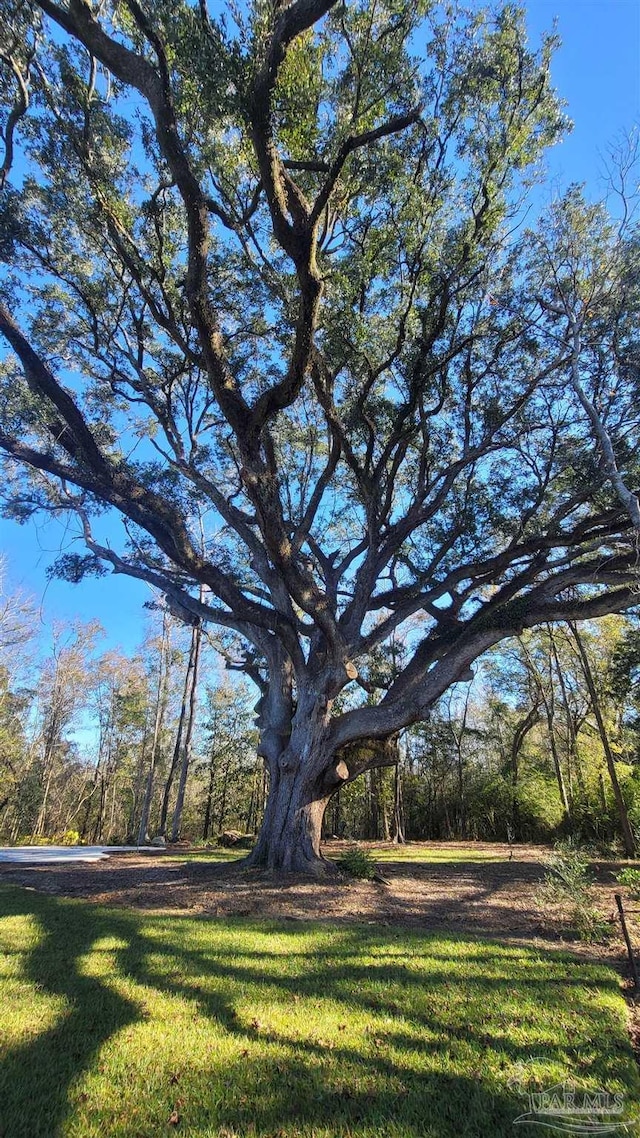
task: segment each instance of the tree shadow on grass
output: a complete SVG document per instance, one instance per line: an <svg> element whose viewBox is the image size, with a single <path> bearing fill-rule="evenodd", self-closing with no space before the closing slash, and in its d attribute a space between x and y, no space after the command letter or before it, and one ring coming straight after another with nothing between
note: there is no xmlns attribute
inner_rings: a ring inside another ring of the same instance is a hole
<svg viewBox="0 0 640 1138"><path fill-rule="evenodd" d="M2 893L2 913L6 916L28 915L36 918L41 935L37 944L26 957L22 975L46 994L64 998L68 1007L52 1027L8 1051L0 1061L0 1138L54 1138L69 1110L69 1089L78 1075L89 1068L102 1044L119 1029L141 1018L136 1004L119 995L96 978L80 971L80 958L90 951L98 936L114 935L114 925L89 906L63 905L46 896L12 888Z"/></svg>
<svg viewBox="0 0 640 1138"><path fill-rule="evenodd" d="M199 1010L241 1041L260 1046L260 1060L245 1049L243 1061L225 1064L223 1082L236 1088L234 1101L227 1100L217 1120L234 1133L267 1135L312 1134L315 1127L326 1127L334 1134L380 1133L453 1138L463 1135L500 1138L512 1135L514 1117L526 1107L487 1060L490 1051L501 1055L500 1068L523 1069L535 1057L561 1068L570 1082L575 1072L594 1089L629 1084L637 1103L639 1084L628 1040L612 1006L594 1013L598 995L619 996L618 980L608 969L579 963L568 952L540 956L531 948L513 952L516 976L510 972L509 950L479 939L474 948L467 977L452 970L446 944L435 952L427 942L428 973L411 967L411 938L403 933L408 963L399 962L386 947L394 933L343 926L334 929L329 950L315 953L309 972L292 976L264 970L264 952L229 949L227 954L154 943L154 965L123 950L123 965L143 985L160 988L177 997L197 996ZM325 1041L299 1037L295 1031L236 1019L234 999L263 982L267 1005L274 999L316 1002L324 999L343 1006L345 1018L353 1011L386 1019L387 1028L376 1027L379 1038L349 1045L332 1043L330 1065ZM451 1017L413 1008L416 992L436 994L442 986L454 992L465 986L472 1001L485 1000L487 1024L474 1008L475 1023L464 1019L464 1010ZM556 1024L577 1004L601 1034L594 1047L587 1031L576 1049ZM549 1011L545 1030L523 1032L524 1018L519 1018L510 1006L514 988ZM445 1072L446 1056L460 1044L474 1051L473 1075ZM305 928L288 928L287 933L301 962L310 957ZM180 957L183 969L179 977L157 963L163 952ZM215 1133L199 1119L197 1109L188 1132L194 1138L207 1138ZM357 959L374 948L375 967ZM226 927L251 928L256 922L225 922ZM449 943L455 961L456 937L439 937ZM424 937L415 934L415 948L424 947ZM417 1067L406 1057L420 1053ZM510 1032L509 1015L515 1015L515 1031ZM211 1070L211 1080L220 1079L220 1071ZM282 925L274 924L273 933L282 933ZM565 973L550 974L559 964Z"/></svg>
<svg viewBox="0 0 640 1138"><path fill-rule="evenodd" d="M403 932L400 946L393 945L394 932L351 926L322 931L318 944L309 939L309 927L236 920L219 924L172 918L142 918L136 913L117 913L12 889L3 895L5 913L36 917L43 936L26 960L25 975L45 992L67 999L70 1011L55 1026L11 1051L0 1068L1 1138L57 1138L76 1107L69 1093L78 1077L93 1067L99 1047L114 1033L143 1017L138 1006L86 971L81 959L102 936L114 941L114 976L129 977L141 987L197 1003L195 1015L226 1041L223 1055L191 1069L188 1054L157 1055L157 1082L168 1089L170 1071L180 1064L180 1129L168 1126L168 1110L159 1116L143 1101L135 1122L118 1120L104 1132L108 1138L156 1138L173 1132L189 1138L215 1138L222 1128L230 1135L276 1136L382 1134L399 1138L511 1138L514 1117L525 1107L496 1071L496 1052L508 1066L541 1054L546 1062L566 1063L568 1050L560 1032L552 1038L509 1030L511 987L544 1002L551 1023L570 1003L591 1015L595 995L616 980L602 969L579 966L557 953L538 959L530 949L515 953L478 940L465 965L456 969L456 938L440 936L435 945ZM295 1023L295 1009L311 1008L326 1000L347 1020L355 1011L379 1037L318 1039ZM589 1077L600 1084L627 1077L630 1054L613 1011L598 1021L604 1032L599 1053L591 1059ZM290 950L284 961L242 941L246 931L286 936ZM459 1005L453 1014L441 1000L443 985L455 998L464 989L476 1004L467 1022ZM286 1011L276 1022L259 1024L246 1009L253 999ZM550 961L567 963L566 980L553 973ZM478 1020L478 1000L486 1000L488 1024ZM420 951L428 955L428 970L415 966ZM131 1101L145 1098L134 1081ZM462 1046L469 1049L464 1064L459 1057ZM358 959L364 952L374 964Z"/></svg>

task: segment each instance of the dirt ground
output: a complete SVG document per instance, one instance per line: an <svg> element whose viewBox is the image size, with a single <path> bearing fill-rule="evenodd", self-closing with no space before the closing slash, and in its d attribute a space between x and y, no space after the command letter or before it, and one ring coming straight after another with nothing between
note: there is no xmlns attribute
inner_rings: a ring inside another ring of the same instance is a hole
<svg viewBox="0 0 640 1138"><path fill-rule="evenodd" d="M389 924L428 930L467 933L504 940L552 943L579 948L568 939L561 913L542 911L536 894L545 872L544 861L549 852L537 846L472 843L428 843L436 857L452 856L452 861L407 861L412 847L403 847L400 860L379 862L382 883L339 878L320 883L297 876L275 879L232 862L220 863L205 860L179 861L169 851L151 858L142 854L117 854L102 862L34 866L0 865L0 882L9 882L68 897L81 897L97 903L163 912L174 911L214 918L233 916L286 919L311 919ZM605 917L614 916L617 862L594 863L594 901ZM610 947L595 946L590 953L622 962L625 955L618 924L613 921ZM341 852L342 843L330 842L325 849L332 855ZM640 932L635 915L629 915L632 932ZM478 860L485 854L501 860Z"/></svg>

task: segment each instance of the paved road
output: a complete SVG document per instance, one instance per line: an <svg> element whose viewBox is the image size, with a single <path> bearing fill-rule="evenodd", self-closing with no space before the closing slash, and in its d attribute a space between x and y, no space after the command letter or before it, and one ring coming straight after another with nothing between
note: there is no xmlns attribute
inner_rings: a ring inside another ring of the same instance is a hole
<svg viewBox="0 0 640 1138"><path fill-rule="evenodd" d="M65 863L81 861L96 862L108 857L115 852L161 852L157 847L115 846L108 847L102 846L37 846L33 847L23 846L21 847L0 847L0 863L7 862L28 865L35 865L61 862Z"/></svg>

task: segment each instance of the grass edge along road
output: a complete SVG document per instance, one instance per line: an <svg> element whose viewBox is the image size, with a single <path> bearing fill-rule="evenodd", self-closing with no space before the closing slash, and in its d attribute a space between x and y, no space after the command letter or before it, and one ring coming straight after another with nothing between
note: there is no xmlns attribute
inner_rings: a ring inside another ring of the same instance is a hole
<svg viewBox="0 0 640 1138"><path fill-rule="evenodd" d="M113 910L9 886L0 889L0 939L3 1012L0 1030L0 1135L4 1138L155 1138L169 1134L197 1138L274 1135L280 1138L447 1138L514 1135L513 1120L528 1107L513 1084L524 1077L539 1090L562 1082L624 1096L628 1112L640 1117L640 1080L626 1031L626 1010L616 974L606 966L577 960L563 952L385 927L235 920L224 921Z"/></svg>

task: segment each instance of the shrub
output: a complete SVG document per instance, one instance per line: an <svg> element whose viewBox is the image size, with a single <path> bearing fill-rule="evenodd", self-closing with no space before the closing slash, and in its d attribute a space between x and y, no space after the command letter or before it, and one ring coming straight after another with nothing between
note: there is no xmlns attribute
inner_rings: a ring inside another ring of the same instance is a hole
<svg viewBox="0 0 640 1138"><path fill-rule="evenodd" d="M349 849L337 860L337 864L342 871L353 877L362 879L371 880L377 875L377 867L370 853L366 850L355 845Z"/></svg>
<svg viewBox="0 0 640 1138"><path fill-rule="evenodd" d="M68 829L61 834L59 840L60 844L67 846L74 846L80 844L80 833L76 830Z"/></svg>
<svg viewBox="0 0 640 1138"><path fill-rule="evenodd" d="M585 850L570 840L556 842L553 855L549 859L544 882L539 892L539 899L543 905L550 904L562 907L572 931L579 939L589 942L604 940L610 931L608 924L592 903L591 894L592 880L588 872L588 857Z"/></svg>
<svg viewBox="0 0 640 1138"><path fill-rule="evenodd" d="M632 869L628 868L619 872L617 876L617 881L621 884L629 888L631 894L634 899L640 899L640 869Z"/></svg>

